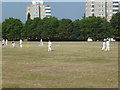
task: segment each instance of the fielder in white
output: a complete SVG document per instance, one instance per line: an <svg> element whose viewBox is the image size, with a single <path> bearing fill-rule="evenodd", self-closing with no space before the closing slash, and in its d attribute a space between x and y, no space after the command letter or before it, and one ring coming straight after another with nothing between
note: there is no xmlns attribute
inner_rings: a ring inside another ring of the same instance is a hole
<svg viewBox="0 0 120 90"><path fill-rule="evenodd" d="M106 43L107 42L103 41L103 45L102 50L104 50L105 52L106 48Z"/></svg>
<svg viewBox="0 0 120 90"><path fill-rule="evenodd" d="M2 46L4 46L5 42L4 38L2 41Z"/></svg>
<svg viewBox="0 0 120 90"><path fill-rule="evenodd" d="M110 41L108 39L106 42L106 50L104 51L110 51Z"/></svg>
<svg viewBox="0 0 120 90"><path fill-rule="evenodd" d="M41 38L39 46L43 46L43 42Z"/></svg>
<svg viewBox="0 0 120 90"><path fill-rule="evenodd" d="M6 38L6 47L8 44L8 40Z"/></svg>
<svg viewBox="0 0 120 90"><path fill-rule="evenodd" d="M22 45L22 39L20 39L20 48L24 47Z"/></svg>
<svg viewBox="0 0 120 90"><path fill-rule="evenodd" d="M50 40L48 43L48 51L52 51L52 44Z"/></svg>
<svg viewBox="0 0 120 90"><path fill-rule="evenodd" d="M12 47L15 47L15 43L13 41L12 43Z"/></svg>

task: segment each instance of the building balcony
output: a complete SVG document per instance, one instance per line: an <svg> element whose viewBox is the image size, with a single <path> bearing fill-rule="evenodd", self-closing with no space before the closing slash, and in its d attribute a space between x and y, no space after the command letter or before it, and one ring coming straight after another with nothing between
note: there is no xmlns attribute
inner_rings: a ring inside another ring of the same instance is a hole
<svg viewBox="0 0 120 90"><path fill-rule="evenodd" d="M92 6L91 10L95 9L93 8Z"/></svg>
<svg viewBox="0 0 120 90"><path fill-rule="evenodd" d="M45 10L45 12L51 12L51 10Z"/></svg>
<svg viewBox="0 0 120 90"><path fill-rule="evenodd" d="M113 3L113 5L118 5L119 7L119 3Z"/></svg>
<svg viewBox="0 0 120 90"><path fill-rule="evenodd" d="M94 14L94 12L91 12L91 14Z"/></svg>
<svg viewBox="0 0 120 90"><path fill-rule="evenodd" d="M95 4L93 3L91 3L91 6Z"/></svg>
<svg viewBox="0 0 120 90"><path fill-rule="evenodd" d="M51 9L51 7L45 7L45 9Z"/></svg>
<svg viewBox="0 0 120 90"><path fill-rule="evenodd" d="M44 15L48 16L47 15L51 16L51 13L47 13Z"/></svg>
<svg viewBox="0 0 120 90"><path fill-rule="evenodd" d="M118 11L114 11L113 14L116 14L117 12Z"/></svg>
<svg viewBox="0 0 120 90"><path fill-rule="evenodd" d="M113 7L114 10L119 10L119 7Z"/></svg>

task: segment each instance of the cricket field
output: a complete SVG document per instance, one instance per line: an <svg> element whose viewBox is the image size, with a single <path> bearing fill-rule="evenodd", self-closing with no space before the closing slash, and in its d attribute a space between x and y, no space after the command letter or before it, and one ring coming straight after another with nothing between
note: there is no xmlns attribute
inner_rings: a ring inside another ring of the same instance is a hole
<svg viewBox="0 0 120 90"><path fill-rule="evenodd" d="M53 51L49 52L47 50L47 42L44 42L44 46L39 46L39 42L24 42L23 40L23 48L19 48L19 42L16 42L16 46L14 49L9 41L8 46L3 46L2 49L2 87L5 88L117 88L118 86L118 42L111 42L111 49L109 52L103 51L101 50L102 46L102 42L52 42L52 45Z"/></svg>

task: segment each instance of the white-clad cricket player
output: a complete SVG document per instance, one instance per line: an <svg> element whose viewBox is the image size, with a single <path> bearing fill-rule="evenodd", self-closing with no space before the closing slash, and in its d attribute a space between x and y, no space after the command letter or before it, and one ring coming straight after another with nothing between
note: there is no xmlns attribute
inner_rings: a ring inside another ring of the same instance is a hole
<svg viewBox="0 0 120 90"><path fill-rule="evenodd" d="M41 38L39 46L43 46L43 42Z"/></svg>
<svg viewBox="0 0 120 90"><path fill-rule="evenodd" d="M8 40L6 38L6 47L8 44Z"/></svg>
<svg viewBox="0 0 120 90"><path fill-rule="evenodd" d="M106 48L106 43L107 42L103 41L103 45L102 50L104 50L105 52Z"/></svg>
<svg viewBox="0 0 120 90"><path fill-rule="evenodd" d="M22 39L20 39L20 48L24 47L22 45Z"/></svg>
<svg viewBox="0 0 120 90"><path fill-rule="evenodd" d="M110 51L110 41L108 39L106 42L106 51Z"/></svg>
<svg viewBox="0 0 120 90"><path fill-rule="evenodd" d="M2 46L4 46L5 42L4 38L2 41Z"/></svg>
<svg viewBox="0 0 120 90"><path fill-rule="evenodd" d="M52 43L49 39L48 46L48 51L52 51Z"/></svg>
<svg viewBox="0 0 120 90"><path fill-rule="evenodd" d="M15 47L15 42L12 42L12 47Z"/></svg>

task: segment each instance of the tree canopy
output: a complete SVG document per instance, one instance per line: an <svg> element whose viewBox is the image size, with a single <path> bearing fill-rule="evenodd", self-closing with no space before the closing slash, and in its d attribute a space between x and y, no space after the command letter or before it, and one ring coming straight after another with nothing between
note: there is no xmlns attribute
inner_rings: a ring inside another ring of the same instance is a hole
<svg viewBox="0 0 120 90"><path fill-rule="evenodd" d="M118 13L113 15L111 20L110 23L110 24L113 28L112 33L115 38L120 39L120 12Z"/></svg>
<svg viewBox="0 0 120 90"><path fill-rule="evenodd" d="M12 40L16 40L21 38L21 32L23 25L21 21L19 19L9 18L10 19L6 19L2 24L2 36L3 38L7 38Z"/></svg>
<svg viewBox="0 0 120 90"><path fill-rule="evenodd" d="M2 23L0 23L0 40L2 37Z"/></svg>
<svg viewBox="0 0 120 90"><path fill-rule="evenodd" d="M33 19L29 19L23 24L19 19L11 18L7 19L3 22L2 23L2 36L3 38L7 38L10 40L17 40L21 38L23 39L36 40L40 39L41 38L48 40L48 39L57 40L88 40L86 39L90 37L94 40L100 40L107 37L112 38L119 39L120 33L118 33L120 30L120 13L118 13L114 15L113 16L109 23L105 18L102 18L93 16L89 17L85 17L82 19L81 20L77 19L78 20L73 21L69 19L64 19L58 20L57 18L53 17L41 19L40 18L36 18L32 20Z"/></svg>

